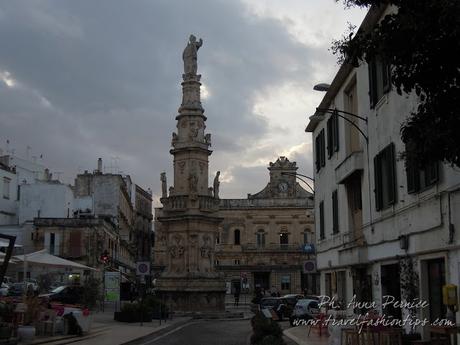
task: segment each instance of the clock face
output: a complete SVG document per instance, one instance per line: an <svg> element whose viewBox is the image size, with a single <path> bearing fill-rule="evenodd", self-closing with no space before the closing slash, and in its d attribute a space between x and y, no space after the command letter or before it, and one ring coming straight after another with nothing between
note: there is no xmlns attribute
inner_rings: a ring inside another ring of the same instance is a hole
<svg viewBox="0 0 460 345"><path fill-rule="evenodd" d="M288 190L288 184L285 182L281 182L278 186L280 192L287 192Z"/></svg>

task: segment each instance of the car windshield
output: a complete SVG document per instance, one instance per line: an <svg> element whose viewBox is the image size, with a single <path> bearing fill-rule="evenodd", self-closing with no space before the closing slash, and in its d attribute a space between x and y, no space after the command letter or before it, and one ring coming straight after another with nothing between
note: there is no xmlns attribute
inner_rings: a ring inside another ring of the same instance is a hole
<svg viewBox="0 0 460 345"><path fill-rule="evenodd" d="M277 304L278 300L274 299L268 299L266 300L262 300L261 303L262 305L267 306L272 306Z"/></svg>
<svg viewBox="0 0 460 345"><path fill-rule="evenodd" d="M65 288L65 286L60 286L56 288L51 291L51 293L58 293L64 290Z"/></svg>

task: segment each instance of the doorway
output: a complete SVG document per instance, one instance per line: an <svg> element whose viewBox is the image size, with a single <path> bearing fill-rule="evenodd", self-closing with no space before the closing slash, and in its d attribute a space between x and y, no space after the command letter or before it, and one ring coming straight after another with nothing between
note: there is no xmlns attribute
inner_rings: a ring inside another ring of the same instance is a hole
<svg viewBox="0 0 460 345"><path fill-rule="evenodd" d="M269 291L270 289L270 272L254 272L254 286L255 288L259 287L263 290Z"/></svg>
<svg viewBox="0 0 460 345"><path fill-rule="evenodd" d="M400 276L400 269L399 264L381 265L381 278L382 292L382 296L393 296L395 301L401 301L401 292L400 279L395 278ZM402 319L401 308L395 308L393 304L389 304L383 309L383 313L387 316L392 316L393 318Z"/></svg>

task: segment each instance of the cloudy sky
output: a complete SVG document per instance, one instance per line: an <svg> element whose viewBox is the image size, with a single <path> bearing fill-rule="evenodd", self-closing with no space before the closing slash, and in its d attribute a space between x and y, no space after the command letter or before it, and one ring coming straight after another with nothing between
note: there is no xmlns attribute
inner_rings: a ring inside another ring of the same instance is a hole
<svg viewBox="0 0 460 345"><path fill-rule="evenodd" d="M335 57L330 52L331 41L344 33L348 22L359 25L365 14L364 10L347 10L333 0L106 0L4 1L0 2L0 149L7 150L6 140L16 154L23 157L43 156L43 162L65 182L70 183L77 172L95 169L98 156L103 158L105 171L129 174L136 183L158 195L160 188L160 172L165 171L172 182L172 157L169 153L171 134L175 127L175 118L181 99L182 52L191 32L205 41L199 52L199 69L204 87L202 103L208 118L207 129L213 139L210 174L221 171L221 197L244 197L263 188L268 178L267 164L281 155L298 162L300 173L312 175L311 137L304 132L308 119L324 95L311 89L318 82L330 82L338 68Z"/></svg>

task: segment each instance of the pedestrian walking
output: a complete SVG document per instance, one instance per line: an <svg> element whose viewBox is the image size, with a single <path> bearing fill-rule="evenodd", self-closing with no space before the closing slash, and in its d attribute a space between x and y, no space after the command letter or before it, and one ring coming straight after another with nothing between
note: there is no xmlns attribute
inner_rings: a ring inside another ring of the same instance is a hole
<svg viewBox="0 0 460 345"><path fill-rule="evenodd" d="M236 289L234 295L234 306L238 307L239 303L240 291L239 289Z"/></svg>

